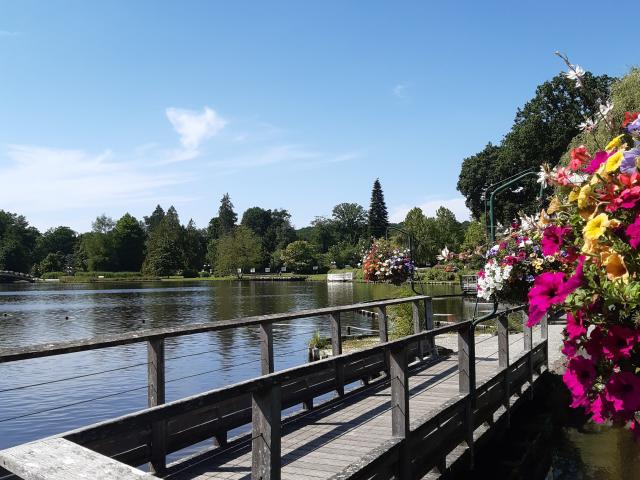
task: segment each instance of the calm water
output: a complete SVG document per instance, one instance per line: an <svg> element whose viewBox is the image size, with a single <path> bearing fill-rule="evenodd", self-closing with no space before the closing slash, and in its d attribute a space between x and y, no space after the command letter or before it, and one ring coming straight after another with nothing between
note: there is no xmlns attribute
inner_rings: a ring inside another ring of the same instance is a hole
<svg viewBox="0 0 640 480"><path fill-rule="evenodd" d="M358 301L393 297L396 292L389 286L345 283L331 284L316 282L195 282L176 284L164 283L69 285L60 284L0 285L0 348L84 338L107 333L120 333L145 328L165 327L248 316L354 303ZM0 449L140 409L146 407L146 347L145 343L0 365ZM167 402L259 375L260 371L257 328L243 328L220 332L213 332L166 340ZM330 329L326 318L318 317L274 325L274 345L276 370L306 363L308 339L317 330L328 336ZM435 318L445 320L468 318L473 305L457 299L434 302L434 313L452 316ZM377 329L370 319L357 315L345 315L342 324ZM454 286L436 285L424 291L430 294L456 293Z"/></svg>

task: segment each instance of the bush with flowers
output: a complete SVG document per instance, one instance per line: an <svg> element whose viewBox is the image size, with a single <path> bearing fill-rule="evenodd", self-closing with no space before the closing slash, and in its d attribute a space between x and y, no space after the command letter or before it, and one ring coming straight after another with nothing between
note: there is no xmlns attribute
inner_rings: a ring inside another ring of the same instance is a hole
<svg viewBox="0 0 640 480"><path fill-rule="evenodd" d="M368 282L373 282L371 281L392 283L397 285L403 283L412 278L415 271L415 266L410 256L409 250L396 247L386 240L380 239L374 241L370 248L365 254L362 261L364 276L364 280Z"/></svg>
<svg viewBox="0 0 640 480"><path fill-rule="evenodd" d="M613 123L608 106L600 110L600 122L611 127L613 137L605 146L592 153L583 145L573 148L567 165L554 168L542 167L539 182L556 186L556 194L550 201L541 241L547 244L547 253L554 255L569 251L564 269L550 269L536 276L528 294L529 306L528 326L536 325L551 309L567 312L563 352L568 359L567 366L563 379L572 396L572 408L582 407L595 423L609 422L628 425L640 441L640 249L640 116L638 112L626 112L620 126ZM582 70L567 61L571 75L579 83Z"/></svg>

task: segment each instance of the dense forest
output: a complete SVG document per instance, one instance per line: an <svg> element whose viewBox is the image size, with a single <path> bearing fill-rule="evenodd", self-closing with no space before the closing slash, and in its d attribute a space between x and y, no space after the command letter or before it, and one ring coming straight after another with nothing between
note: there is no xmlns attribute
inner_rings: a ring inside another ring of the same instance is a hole
<svg viewBox="0 0 640 480"><path fill-rule="evenodd" d="M340 203L333 208L330 216L317 216L308 227L295 230L289 212L283 209L249 208L239 217L228 193L222 197L217 213L203 229L190 220L183 224L175 208L171 205L166 211L159 205L148 215L139 220L128 213L116 220L101 214L96 218L89 232L79 233L66 226L55 227L41 233L21 215L0 210L0 269L28 272L40 276L68 275L80 272L139 272L151 276L182 275L188 277L212 273L221 276L233 274L240 268L245 273L254 267L258 273L266 268L277 271L284 267L289 271L304 273L358 265L372 238L384 237L389 227L388 214L381 185L377 178L373 186L369 210L356 203ZM469 222L459 223L449 209L440 207L435 218L425 217L419 208L412 209L402 227L416 238L416 260L420 265L436 262L436 256L445 245L454 250L467 242ZM406 243L406 235L396 228L388 231L401 243ZM479 234L485 235L482 226Z"/></svg>

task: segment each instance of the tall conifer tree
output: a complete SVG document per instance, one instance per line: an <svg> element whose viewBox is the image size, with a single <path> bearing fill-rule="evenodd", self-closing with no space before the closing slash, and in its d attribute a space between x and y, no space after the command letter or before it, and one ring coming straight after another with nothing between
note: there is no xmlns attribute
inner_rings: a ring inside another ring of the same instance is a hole
<svg viewBox="0 0 640 480"><path fill-rule="evenodd" d="M369 235L376 238L379 238L385 235L389 222L387 208L384 200L384 196L379 179L376 179L373 185L370 207L368 217L368 221Z"/></svg>

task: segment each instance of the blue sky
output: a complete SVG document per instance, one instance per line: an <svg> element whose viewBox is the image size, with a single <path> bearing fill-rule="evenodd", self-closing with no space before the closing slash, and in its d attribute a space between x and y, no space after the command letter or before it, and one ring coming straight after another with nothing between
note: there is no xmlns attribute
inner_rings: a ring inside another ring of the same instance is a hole
<svg viewBox="0 0 640 480"><path fill-rule="evenodd" d="M636 60L632 48L623 49L625 33L638 30L632 15L616 15L604 26L602 2L392 2L372 1L272 2L18 1L0 0L0 208L24 214L40 230L61 224L85 231L100 212L117 218L127 211L141 218L157 205L175 205L184 223L191 217L202 227L216 214L221 196L228 191L239 214L251 206L289 209L296 227L306 226L316 215L329 215L332 207L339 202L357 202L367 207L374 178L380 177L392 220L401 220L410 207L420 205L430 214L441 204L447 205L463 220L468 214L455 187L462 158L481 150L488 141L498 142L512 123L516 109L534 94L535 86L564 69L554 50L562 50L576 63L598 74L623 75Z"/></svg>

